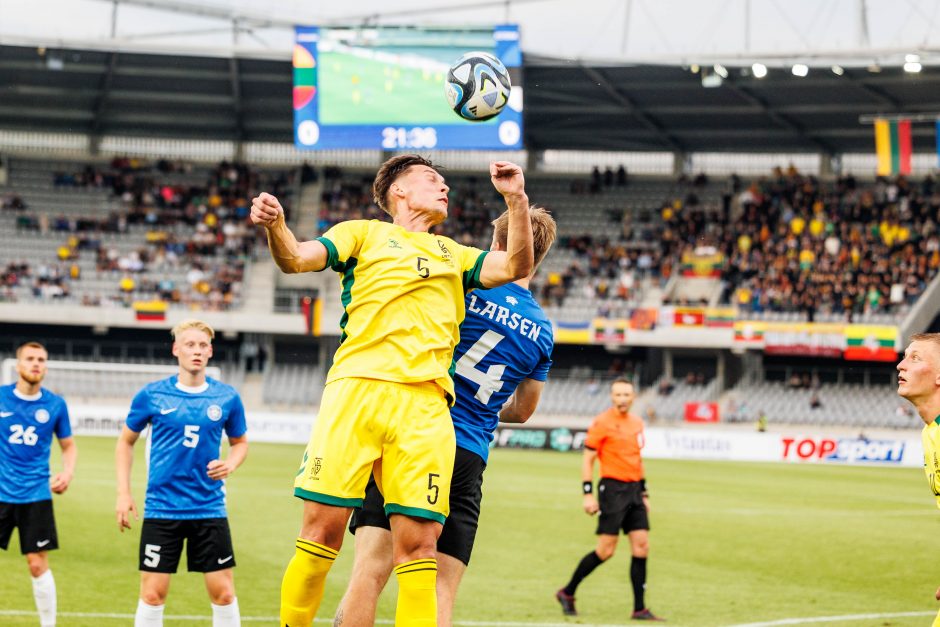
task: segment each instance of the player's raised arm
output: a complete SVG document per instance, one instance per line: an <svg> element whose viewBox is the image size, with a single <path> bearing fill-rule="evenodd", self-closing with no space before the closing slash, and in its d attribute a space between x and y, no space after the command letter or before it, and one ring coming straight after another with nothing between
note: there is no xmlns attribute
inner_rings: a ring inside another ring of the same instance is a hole
<svg viewBox="0 0 940 627"><path fill-rule="evenodd" d="M511 423L525 423L533 414L538 404L545 382L527 378L522 381L516 389L513 395L501 410L499 416L500 422Z"/></svg>
<svg viewBox="0 0 940 627"><path fill-rule="evenodd" d="M495 188L502 194L509 210L509 219L506 251L492 251L484 259L480 276L481 283L488 288L498 286L528 277L534 266L533 239L528 200L525 190L524 176L520 166L506 161L497 161L490 164L491 179Z"/></svg>
<svg viewBox="0 0 940 627"><path fill-rule="evenodd" d="M130 515L133 514L135 521L140 519L131 492L130 478L133 459L133 448L140 434L124 426L117 442L115 456L116 461L117 491L116 513L119 530L123 532L125 528L130 529Z"/></svg>
<svg viewBox="0 0 940 627"><path fill-rule="evenodd" d="M286 224L283 208L275 196L264 192L253 199L250 217L254 224L263 226L266 231L269 247L273 258L278 267L285 273L296 273L322 270L326 267L328 255L326 247L318 241L314 240L299 242Z"/></svg>

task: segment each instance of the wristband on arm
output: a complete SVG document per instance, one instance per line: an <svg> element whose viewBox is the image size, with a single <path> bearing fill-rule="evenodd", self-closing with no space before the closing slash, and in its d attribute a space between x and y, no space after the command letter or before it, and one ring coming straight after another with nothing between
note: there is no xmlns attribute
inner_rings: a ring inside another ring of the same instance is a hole
<svg viewBox="0 0 940 627"><path fill-rule="evenodd" d="M648 497L649 493L647 489L646 482L645 478L640 480L640 484L641 492L643 496Z"/></svg>
<svg viewBox="0 0 940 627"><path fill-rule="evenodd" d="M583 494L587 495L593 493L593 485L592 481L583 481L582 488Z"/></svg>

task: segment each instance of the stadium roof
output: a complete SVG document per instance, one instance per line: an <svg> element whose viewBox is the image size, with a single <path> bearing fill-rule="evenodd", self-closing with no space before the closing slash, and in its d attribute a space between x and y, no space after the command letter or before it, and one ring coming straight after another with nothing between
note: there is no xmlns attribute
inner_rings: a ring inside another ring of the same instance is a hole
<svg viewBox="0 0 940 627"><path fill-rule="evenodd" d="M535 149L577 149L700 152L722 151L797 152L871 152L873 143L871 126L858 121L863 114L940 113L940 67L927 67L915 75L896 68L869 69L846 67L842 76L815 67L802 79L783 69L771 68L766 78L756 79L747 68L729 68L719 87L703 88L701 75L682 67L654 65L618 66L561 61L529 55L525 64L526 146ZM88 133L94 135L122 135L292 142L291 67L289 61L248 58L203 57L9 46L0 46L0 128ZM934 125L914 124L914 147L933 146Z"/></svg>

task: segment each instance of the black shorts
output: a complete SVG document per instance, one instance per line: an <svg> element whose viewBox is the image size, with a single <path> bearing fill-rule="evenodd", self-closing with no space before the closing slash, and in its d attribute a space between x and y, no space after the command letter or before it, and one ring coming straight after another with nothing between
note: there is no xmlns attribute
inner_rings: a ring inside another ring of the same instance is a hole
<svg viewBox="0 0 940 627"><path fill-rule="evenodd" d="M446 520L437 544L437 551L456 558L468 566L478 526L482 496L483 473L485 469L485 463L481 457L458 446L455 456L455 462L450 495L450 513ZM354 534L357 527L369 526L390 529L389 522L384 510L384 500L371 476L362 507L355 509L350 520L350 531Z"/></svg>
<svg viewBox="0 0 940 627"><path fill-rule="evenodd" d="M14 527L18 528L21 554L35 553L58 549L58 544L52 499L26 503L10 503L0 502L0 548L7 550Z"/></svg>
<svg viewBox="0 0 940 627"><path fill-rule="evenodd" d="M598 488L600 512L596 534L613 535L618 535L622 529L624 534L637 530L646 530L650 529L648 514L642 498L642 488L640 482L624 482L609 478L602 478L599 483Z"/></svg>
<svg viewBox="0 0 940 627"><path fill-rule="evenodd" d="M149 519L144 518L141 532L139 554L139 570L160 573L176 573L185 540L187 557L187 568L189 572L211 572L234 567L235 563L232 541L227 518L195 519L191 520Z"/></svg>

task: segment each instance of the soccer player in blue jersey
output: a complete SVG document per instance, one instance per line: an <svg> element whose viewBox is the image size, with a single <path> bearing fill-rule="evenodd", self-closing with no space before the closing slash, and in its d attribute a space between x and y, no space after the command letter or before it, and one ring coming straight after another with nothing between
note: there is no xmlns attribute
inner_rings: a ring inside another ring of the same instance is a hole
<svg viewBox="0 0 940 627"><path fill-rule="evenodd" d="M158 627L163 625L163 612L172 573L176 572L185 541L188 571L203 573L212 608L214 627L233 627L241 624L234 584L233 569L235 561L225 505L224 480L240 466L248 452L246 420L242 401L234 388L206 376L207 363L211 357L214 332L210 326L198 320L186 320L171 330L174 338L172 352L179 362L179 374L145 386L134 398L116 449L117 489L117 523L120 530L129 529L131 515L138 519L136 506L132 497L130 479L134 445L146 425L151 425L148 480L139 549L140 597L135 618L135 627ZM231 446L227 458L219 459L223 430Z"/></svg>
<svg viewBox="0 0 940 627"><path fill-rule="evenodd" d="M33 593L42 627L50 627L56 624L56 588L52 572L49 567L47 552L59 548L52 501L52 493L61 494L66 491L73 477L78 451L72 435L66 403L61 397L40 386L46 374L48 354L45 348L37 342L27 342L16 350L18 381L14 384L0 387L0 507L0 548L6 550L14 528L18 527L21 552L25 555L32 578ZM58 439L62 454L63 471L51 477L49 461L53 435Z"/></svg>
<svg viewBox="0 0 940 627"><path fill-rule="evenodd" d="M551 323L529 290L530 277L495 288L474 290L465 296L466 316L460 328L460 341L454 352L456 402L451 409L457 445L450 497L450 512L437 543L438 578L437 582L438 626L449 627L459 584L470 559L479 520L483 477L494 432L499 422L523 423L532 415L538 403L550 367L553 338ZM338 610L334 625L358 627L374 625L377 600L389 577L393 566L391 534L382 496L371 478L362 508L355 510L349 527L355 535L355 560L349 586ZM530 216L533 234L534 268L543 260L555 238L556 225L550 214L542 208L530 207ZM492 250L506 250L508 211L495 220Z"/></svg>

